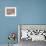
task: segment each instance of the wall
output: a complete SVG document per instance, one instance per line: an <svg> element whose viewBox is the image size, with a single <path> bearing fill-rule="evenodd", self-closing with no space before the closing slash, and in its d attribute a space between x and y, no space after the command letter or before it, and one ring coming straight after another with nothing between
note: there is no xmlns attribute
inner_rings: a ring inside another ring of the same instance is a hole
<svg viewBox="0 0 46 46"><path fill-rule="evenodd" d="M16 32L17 34L17 24L46 24L46 0L0 0L0 44L7 44L8 42L7 35L8 37L9 32ZM17 9L17 16L15 17L6 17L4 13L4 10L6 6L15 6ZM17 44L17 39L16 42Z"/></svg>

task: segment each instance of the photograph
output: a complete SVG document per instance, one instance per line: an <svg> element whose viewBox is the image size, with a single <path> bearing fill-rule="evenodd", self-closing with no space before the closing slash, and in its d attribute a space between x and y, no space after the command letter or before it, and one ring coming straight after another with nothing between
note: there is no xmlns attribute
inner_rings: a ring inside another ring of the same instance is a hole
<svg viewBox="0 0 46 46"><path fill-rule="evenodd" d="M5 16L16 16L16 7L5 7Z"/></svg>

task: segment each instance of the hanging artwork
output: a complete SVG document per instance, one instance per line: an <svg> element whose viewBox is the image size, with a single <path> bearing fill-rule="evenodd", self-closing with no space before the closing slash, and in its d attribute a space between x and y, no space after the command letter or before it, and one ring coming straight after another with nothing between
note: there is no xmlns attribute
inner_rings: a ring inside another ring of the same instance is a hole
<svg viewBox="0 0 46 46"><path fill-rule="evenodd" d="M46 41L46 25L31 25L29 24L27 25L27 24L20 24L20 25L18 25L18 29L19 29L18 35L20 33L20 35L18 36L20 40L32 40L32 41ZM19 28L20 28L20 29ZM20 37L19 36L20 36Z"/></svg>
<svg viewBox="0 0 46 46"><path fill-rule="evenodd" d="M16 16L16 7L5 7L5 16Z"/></svg>

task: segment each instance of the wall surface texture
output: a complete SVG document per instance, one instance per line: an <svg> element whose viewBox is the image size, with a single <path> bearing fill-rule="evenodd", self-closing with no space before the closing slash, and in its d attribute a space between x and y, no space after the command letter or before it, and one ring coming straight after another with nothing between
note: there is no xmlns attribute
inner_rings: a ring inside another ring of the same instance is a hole
<svg viewBox="0 0 46 46"><path fill-rule="evenodd" d="M17 28L17 24L46 24L46 0L0 0L0 44L7 44L8 43L8 39L7 39L9 32L16 32L16 35L18 31ZM15 17L6 17L5 14L4 10L5 12L5 7L10 7L8 6L16 7L17 12L16 10L17 14L17 16ZM16 38L16 42L17 44L17 40Z"/></svg>

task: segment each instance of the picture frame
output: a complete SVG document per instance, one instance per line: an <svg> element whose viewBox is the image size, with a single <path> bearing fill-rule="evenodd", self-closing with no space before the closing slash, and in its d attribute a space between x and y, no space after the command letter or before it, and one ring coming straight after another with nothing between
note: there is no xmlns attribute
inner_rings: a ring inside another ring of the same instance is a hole
<svg viewBox="0 0 46 46"><path fill-rule="evenodd" d="M5 7L5 16L16 16L16 7Z"/></svg>

